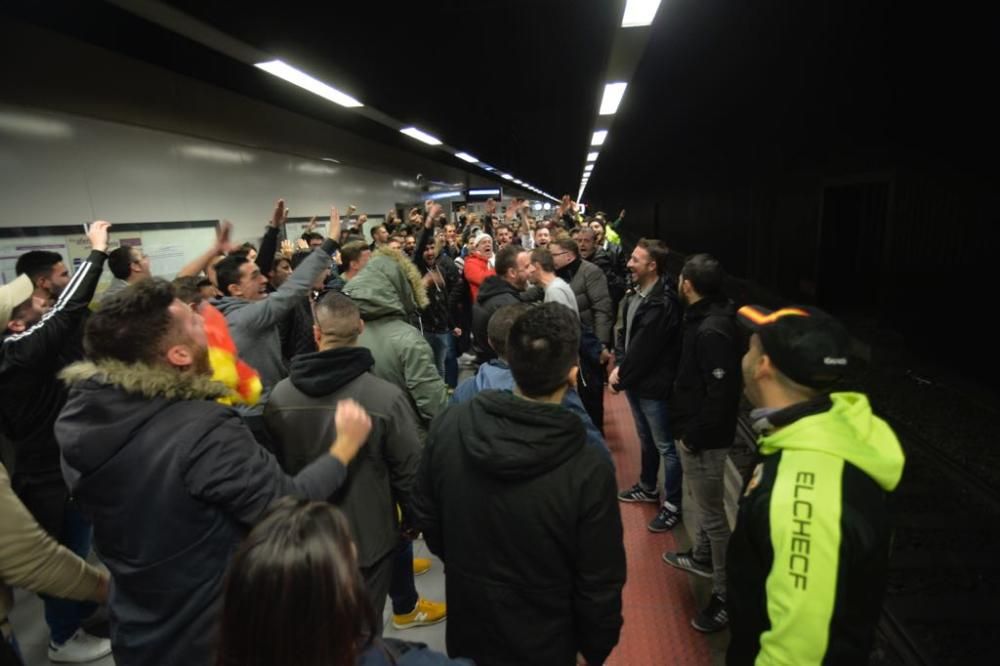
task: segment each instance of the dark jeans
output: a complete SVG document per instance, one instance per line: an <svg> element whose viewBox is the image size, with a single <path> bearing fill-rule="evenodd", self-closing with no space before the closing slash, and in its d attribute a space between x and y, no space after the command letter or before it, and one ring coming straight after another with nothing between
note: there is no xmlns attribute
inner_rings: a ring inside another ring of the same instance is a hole
<svg viewBox="0 0 1000 666"><path fill-rule="evenodd" d="M457 377L458 373L455 336L448 332L446 333L424 333L424 337L430 345L434 358L435 367L441 377L449 387L454 388L457 384Z"/></svg>
<svg viewBox="0 0 1000 666"><path fill-rule="evenodd" d="M383 619L383 614L393 575L397 553L395 548L378 561L368 568L361 568L371 602L376 614L376 635L381 636L384 628L382 623Z"/></svg>
<svg viewBox="0 0 1000 666"><path fill-rule="evenodd" d="M413 542L405 539L400 542L395 555L389 593L392 602L393 614L400 615L412 612L416 606L419 597L415 585L415 579L413 569Z"/></svg>
<svg viewBox="0 0 1000 666"><path fill-rule="evenodd" d="M44 603L44 613L46 622L49 627L51 642L61 644L69 640L80 627L83 621L97 610L97 604L90 602L83 602L57 598L46 595L40 595ZM59 542L80 557L86 559L90 551L91 543L91 526L72 503L67 502Z"/></svg>
<svg viewBox="0 0 1000 666"><path fill-rule="evenodd" d="M633 414L641 446L641 466L640 483L645 490L655 491L661 457L664 464L664 486L663 497L680 510L682 499L682 468L669 427L668 413L666 401L645 399L640 398L632 392L626 390L626 396Z"/></svg>

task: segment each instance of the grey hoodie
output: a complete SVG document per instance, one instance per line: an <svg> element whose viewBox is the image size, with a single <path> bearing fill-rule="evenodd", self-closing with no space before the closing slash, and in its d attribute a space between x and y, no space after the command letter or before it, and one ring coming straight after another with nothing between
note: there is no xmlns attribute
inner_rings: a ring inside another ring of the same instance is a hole
<svg viewBox="0 0 1000 666"><path fill-rule="evenodd" d="M261 301L249 301L241 298L226 296L214 300L212 304L220 310L226 318L234 342L241 358L259 372L265 395L279 381L289 374L281 353L281 344L277 324L291 312L300 298L305 298L314 281L323 271L331 266L331 256L336 247L335 241L326 238L322 246L313 251L278 289Z"/></svg>

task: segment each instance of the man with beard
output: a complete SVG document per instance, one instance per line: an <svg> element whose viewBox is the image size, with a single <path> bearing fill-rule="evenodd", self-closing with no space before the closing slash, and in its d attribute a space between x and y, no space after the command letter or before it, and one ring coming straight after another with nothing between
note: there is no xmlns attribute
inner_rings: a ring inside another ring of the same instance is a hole
<svg viewBox="0 0 1000 666"><path fill-rule="evenodd" d="M625 389L641 444L641 469L639 482L618 494L622 502L642 502L661 503L656 488L660 459L664 464L664 495L659 513L646 527L652 532L664 532L674 528L681 520L681 495L682 470L670 429L667 402L674 381L681 344L680 307L667 275L668 248L660 241L641 239L627 264L635 277L636 289L627 295L622 307L623 324L618 332L615 354L617 366L610 374L608 383L614 393Z"/></svg>
<svg viewBox="0 0 1000 666"><path fill-rule="evenodd" d="M488 345L488 326L490 318L502 306L525 301L523 294L527 287L531 269L530 253L515 245L510 245L498 254L496 264L497 273L488 277L483 283L478 297L473 307L473 336L477 359L481 364L496 357L496 352Z"/></svg>
<svg viewBox="0 0 1000 666"><path fill-rule="evenodd" d="M26 253L18 257L15 267L16 275L26 274L31 281L34 291L34 296L44 299L47 304L52 304L58 298L69 282L70 278L68 270L62 258L58 253L42 250L35 250Z"/></svg>
<svg viewBox="0 0 1000 666"><path fill-rule="evenodd" d="M34 257L18 262L25 272L3 288L0 310L3 337L0 349L0 427L4 436L13 443L17 459L12 481L14 491L45 531L80 557L88 557L92 530L69 495L61 474L59 451L54 432L55 421L66 400L66 388L56 375L67 365L82 358L82 325L106 260L109 223L99 220L90 225L87 233L92 250L67 283L60 261L52 262L58 255ZM81 630L81 622L94 611L95 605L43 596L46 621L50 630L49 657L58 662L86 662L110 653L110 644Z"/></svg>
<svg viewBox="0 0 1000 666"><path fill-rule="evenodd" d="M680 300L685 306L681 357L670 402L671 423L684 474L684 487L700 521L692 549L683 553L668 552L662 557L667 564L713 580L713 592L707 607L692 620L692 627L703 632L718 631L726 627L726 554L730 533L724 502L725 489L724 474L726 460L734 439L741 388L740 361L744 348L743 339L736 320L736 309L723 293L724 272L718 261L709 255L700 254L689 258L682 269L678 288Z"/></svg>
<svg viewBox="0 0 1000 666"><path fill-rule="evenodd" d="M96 546L113 577L110 605L113 653L118 666L169 664L210 665L213 661L214 626L220 611L225 570L230 555L248 530L280 496L291 495L318 500L329 498L345 480L347 466L367 438L372 423L362 408L349 400L338 405L329 448L293 478L284 475L274 457L258 445L236 411L217 402L230 389L212 380L206 338L200 315L177 298L170 283L150 278L109 299L87 322L84 345L90 361L73 364L62 375L70 387L69 398L55 425L66 484L94 526Z"/></svg>

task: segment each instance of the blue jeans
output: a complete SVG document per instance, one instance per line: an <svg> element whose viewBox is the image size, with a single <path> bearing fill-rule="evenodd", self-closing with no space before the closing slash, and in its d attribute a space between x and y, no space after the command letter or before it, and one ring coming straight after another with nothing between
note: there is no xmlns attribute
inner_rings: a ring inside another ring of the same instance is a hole
<svg viewBox="0 0 1000 666"><path fill-rule="evenodd" d="M83 620L93 614L97 608L97 604L90 602L83 602L57 598L46 595L40 595L44 603L44 613L46 622L50 630L50 638L53 643L62 644L71 638L80 627ZM90 525L77 508L71 503L66 503L62 531L58 542L85 560L90 552L92 534Z"/></svg>
<svg viewBox="0 0 1000 666"><path fill-rule="evenodd" d="M412 612L415 608L419 597L415 585L415 578L413 570L413 561L414 557L412 541L402 539L398 547L395 556L389 591L389 595L392 601L393 614L400 615Z"/></svg>
<svg viewBox="0 0 1000 666"><path fill-rule="evenodd" d="M669 427L667 404L664 400L653 400L640 398L632 392L626 390L626 396L632 411L641 446L641 465L640 484L644 489L652 491L656 489L657 478L661 457L664 464L664 498L680 510L681 505L682 467Z"/></svg>
<svg viewBox="0 0 1000 666"><path fill-rule="evenodd" d="M447 333L424 333L424 337L430 345L434 358L435 367L441 377L449 387L456 388L458 374L455 337L448 331Z"/></svg>

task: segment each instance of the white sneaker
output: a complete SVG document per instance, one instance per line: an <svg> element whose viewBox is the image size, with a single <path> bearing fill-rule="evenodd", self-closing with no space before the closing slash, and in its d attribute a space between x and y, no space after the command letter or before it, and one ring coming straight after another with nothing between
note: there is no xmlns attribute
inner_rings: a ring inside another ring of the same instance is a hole
<svg viewBox="0 0 1000 666"><path fill-rule="evenodd" d="M476 357L473 353L466 352L459 357L458 360L459 365L466 366L470 366L475 364Z"/></svg>
<svg viewBox="0 0 1000 666"><path fill-rule="evenodd" d="M51 662L58 663L71 663L75 664L91 662L111 654L111 644L109 639L99 638L89 634L81 628L65 643L58 645L50 641L48 651L48 657Z"/></svg>

